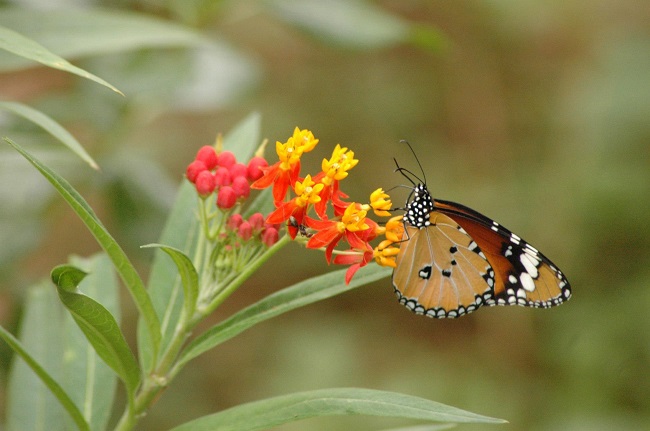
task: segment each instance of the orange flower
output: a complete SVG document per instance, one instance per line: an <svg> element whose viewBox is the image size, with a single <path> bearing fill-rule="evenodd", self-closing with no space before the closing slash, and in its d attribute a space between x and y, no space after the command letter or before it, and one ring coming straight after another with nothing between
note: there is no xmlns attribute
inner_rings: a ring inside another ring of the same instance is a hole
<svg viewBox="0 0 650 431"><path fill-rule="evenodd" d="M321 198L319 194L324 186L321 184L316 184L312 179L310 175L308 175L302 182L296 181L294 185L294 191L297 196L289 201L280 204L266 219L266 223L271 224L278 224L283 223L293 218L292 222L293 228L289 230L291 237L295 238L298 230L297 227L302 225L309 205L319 202Z"/></svg>
<svg viewBox="0 0 650 431"><path fill-rule="evenodd" d="M336 215L340 215L345 209L347 204L340 199L349 197L339 190L339 182L348 176L348 171L352 169L358 162L354 157L354 151L348 151L348 147L341 147L338 143L329 159L323 159L321 167L322 171L316 177L318 181L325 185L321 193L321 201L315 205L316 212L321 219L327 218L326 213L326 205L330 200L334 207Z"/></svg>
<svg viewBox="0 0 650 431"><path fill-rule="evenodd" d="M372 250L368 243L368 236L374 229L366 222L370 221L365 218L367 211L363 209L363 206L357 203L350 203L346 209L340 221L330 220L317 220L310 218L305 219L306 224L317 231L310 239L307 244L307 248L326 248L326 260L330 263L333 250L341 239L345 238L353 249L364 250Z"/></svg>
<svg viewBox="0 0 650 431"><path fill-rule="evenodd" d="M364 266L373 259L373 251L365 251L362 253L336 256L334 260L335 264L351 265L346 272L345 280L348 285L357 271L357 270Z"/></svg>
<svg viewBox="0 0 650 431"><path fill-rule="evenodd" d="M254 182L250 187L256 189L263 189L273 185L273 190L274 202L277 207L283 201L290 186L293 187L297 180L300 170L300 159L303 153L311 151L318 144L318 139L315 139L311 131L307 130L302 130L297 127L294 130L293 136L288 139L286 143L276 142L276 152L280 160L271 166L265 168L261 168L263 176Z"/></svg>

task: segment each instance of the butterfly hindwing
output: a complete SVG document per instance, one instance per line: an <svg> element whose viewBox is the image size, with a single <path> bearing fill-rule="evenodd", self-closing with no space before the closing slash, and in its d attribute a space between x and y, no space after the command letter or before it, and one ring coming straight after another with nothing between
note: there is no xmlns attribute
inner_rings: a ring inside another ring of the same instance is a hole
<svg viewBox="0 0 650 431"><path fill-rule="evenodd" d="M547 258L535 248L515 234L499 224L477 212L462 205L447 201L435 200L434 205L436 210L444 213L465 229L482 250L495 272L494 303L490 301L488 305L517 305L546 308L557 305L568 300L571 295L570 285L560 270Z"/></svg>
<svg viewBox="0 0 650 431"><path fill-rule="evenodd" d="M430 221L426 227L419 228L406 223L404 237L396 262L397 266L393 274L393 284L400 302L416 313L438 318L459 316L473 311L485 303L493 300L494 272L478 245L458 223L444 214L437 212L425 212Z"/></svg>

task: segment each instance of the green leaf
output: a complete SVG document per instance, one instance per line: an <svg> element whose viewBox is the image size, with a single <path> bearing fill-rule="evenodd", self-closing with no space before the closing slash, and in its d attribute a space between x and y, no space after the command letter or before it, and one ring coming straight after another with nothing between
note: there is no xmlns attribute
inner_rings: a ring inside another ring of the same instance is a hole
<svg viewBox="0 0 650 431"><path fill-rule="evenodd" d="M168 258L163 251L156 251L154 258L148 284L148 291L158 316L160 316L163 339L163 349L167 346L180 316L182 305L182 283L174 267L169 265ZM195 188L188 181L183 180L174 205L158 242L167 246L175 248L189 256L193 256L200 229L196 212L198 199ZM240 122L233 130L224 137L224 148L233 152L239 160L246 160L255 150L260 143L261 116L257 113L253 113ZM138 345L143 368L148 371L152 365L150 349L145 341L146 337L139 324L138 331Z"/></svg>
<svg viewBox="0 0 650 431"><path fill-rule="evenodd" d="M303 281L272 294L258 302L240 311L224 321L210 328L191 342L182 354L176 367L180 369L187 362L208 350L261 322L294 309L322 300L329 298L388 276L392 273L390 268L379 268L374 263L360 269L348 286L344 281L346 269L335 271Z"/></svg>
<svg viewBox="0 0 650 431"><path fill-rule="evenodd" d="M146 323L148 334L147 340L151 344L149 348L155 358L159 349L161 336L160 329L160 323L151 301L137 272L124 252L102 224L88 204L70 184L63 178L43 164L20 146L6 137L5 141L27 159L56 189L85 224L109 257L132 297L141 315Z"/></svg>
<svg viewBox="0 0 650 431"><path fill-rule="evenodd" d="M71 291L75 291L78 285L85 277L88 274L75 266L65 265L61 265L54 268L51 272L51 279L56 286Z"/></svg>
<svg viewBox="0 0 650 431"><path fill-rule="evenodd" d="M221 431L250 431L266 429L286 423L319 416L348 415L367 415L385 417L393 417L440 422L473 423L506 423L502 420L480 415L421 398L392 392L353 388L334 388L291 394L240 405L215 414L205 416L174 428L172 431L204 431L217 429Z"/></svg>
<svg viewBox="0 0 650 431"><path fill-rule="evenodd" d="M63 314L63 323L62 328L64 341L63 346L64 352L61 383L81 410L93 430L101 430L105 429L111 415L117 384L117 377L111 368L102 361L77 325L69 312ZM120 317L120 311L118 302L119 290L119 284L114 270L110 260L105 253L99 253L89 258L72 257L70 261L73 265L77 266L88 274L80 284L79 289L103 305L113 316L119 325ZM50 291L55 291L49 286Z"/></svg>
<svg viewBox="0 0 650 431"><path fill-rule="evenodd" d="M100 78L86 71L71 64L63 58L51 52L38 43L11 30L0 25L0 47L15 54L35 61L50 67L68 72L96 82L109 88L119 94L124 95L117 88Z"/></svg>
<svg viewBox="0 0 650 431"><path fill-rule="evenodd" d="M51 10L40 10L8 7L0 9L0 25L19 31L26 37L47 45L48 49L65 58L72 58L84 56L100 56L105 54L129 51L146 48L163 47L182 47L195 46L205 43L205 39L199 34L191 29L163 20L141 14L86 8ZM6 71L15 70L29 66L29 62L18 57L3 55L0 59L0 70Z"/></svg>
<svg viewBox="0 0 650 431"><path fill-rule="evenodd" d="M186 256L183 252L175 248L159 244L151 244L143 246L143 248L150 248L154 247L159 248L171 257L177 268L182 282L184 295L183 306L185 315L188 319L192 317L195 311L199 288L198 275L196 270L190 258Z"/></svg>
<svg viewBox="0 0 650 431"><path fill-rule="evenodd" d="M85 418L69 394L54 378L61 375L63 351L63 339L61 323L61 309L49 283L43 283L29 289L20 334L21 342L0 326L0 336L16 354L10 373L8 386L7 429L13 430L56 431L65 429L65 415L61 409L63 407L79 430L91 430Z"/></svg>
<svg viewBox="0 0 650 431"><path fill-rule="evenodd" d="M264 3L269 6L269 10L281 19L327 41L351 48L378 48L406 42L409 36L409 24L405 21L384 11L383 9L368 1L332 0L325 2L318 0L268 0Z"/></svg>
<svg viewBox="0 0 650 431"><path fill-rule="evenodd" d="M113 369L124 382L131 397L140 382L140 372L137 362L122 333L117 322L111 313L98 302L78 291L77 285L85 277L86 273L71 265L62 265L55 268L52 272L52 280L57 286L59 297L97 353L107 365Z"/></svg>
<svg viewBox="0 0 650 431"><path fill-rule="evenodd" d="M453 423L449 424L427 425L423 425L407 427L384 429L381 431L439 431L452 429L456 427L456 424Z"/></svg>
<svg viewBox="0 0 650 431"><path fill-rule="evenodd" d="M41 127L61 142L79 157L90 165L93 169L98 169L98 165L75 138L65 129L55 121L43 113L23 104L14 102L0 101L0 109L4 109L27 119Z"/></svg>

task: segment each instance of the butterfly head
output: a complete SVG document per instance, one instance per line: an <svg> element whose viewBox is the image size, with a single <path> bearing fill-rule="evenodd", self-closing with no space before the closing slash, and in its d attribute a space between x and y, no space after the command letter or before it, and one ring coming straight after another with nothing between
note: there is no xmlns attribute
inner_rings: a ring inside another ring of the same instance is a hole
<svg viewBox="0 0 650 431"><path fill-rule="evenodd" d="M421 183L416 185L413 189L410 200L406 203L406 211L404 215L404 218L407 223L412 226L421 229L430 226L430 214L434 209L434 202L425 184Z"/></svg>

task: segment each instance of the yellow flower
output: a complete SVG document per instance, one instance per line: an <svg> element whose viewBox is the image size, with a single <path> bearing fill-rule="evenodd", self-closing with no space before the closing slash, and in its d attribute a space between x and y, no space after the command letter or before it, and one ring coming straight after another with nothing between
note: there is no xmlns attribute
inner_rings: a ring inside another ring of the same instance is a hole
<svg viewBox="0 0 650 431"><path fill-rule="evenodd" d="M402 220L403 216L402 215L391 218L386 224L386 230L385 235L387 240L394 243L398 243L402 241L404 233L404 226Z"/></svg>
<svg viewBox="0 0 650 431"><path fill-rule="evenodd" d="M316 184L308 174L302 182L297 181L294 186L294 190L297 196L295 201L298 206L303 207L310 203L318 203L321 199L319 195L324 186L322 183Z"/></svg>
<svg viewBox="0 0 650 431"><path fill-rule="evenodd" d="M322 164L322 170L325 175L322 180L326 185L331 185L335 180L340 181L348 176L348 171L352 169L360 160L354 159L354 151L348 151L348 147L341 147L340 144L337 144L330 159L323 159Z"/></svg>
<svg viewBox="0 0 650 431"><path fill-rule="evenodd" d="M379 265L391 267L396 268L396 257L399 252L399 247L395 247L393 242L389 240L383 240L373 251L373 256Z"/></svg>
<svg viewBox="0 0 650 431"><path fill-rule="evenodd" d="M343 215L342 214L341 222L348 231L353 232L366 230L370 227L366 223L366 217L367 211L363 209L363 206L355 203L351 203L346 209Z"/></svg>
<svg viewBox="0 0 650 431"><path fill-rule="evenodd" d="M382 188L379 188L370 194L370 205L373 209L376 215L382 217L389 217L392 215L389 211L392 207L392 202L389 195L384 192Z"/></svg>
<svg viewBox="0 0 650 431"><path fill-rule="evenodd" d="M288 139L286 143L276 141L276 152L278 155L280 162L280 169L287 171L291 170L300 160L303 153L313 150L319 141L320 140L314 138L312 132L306 129L302 130L297 127L294 130L293 136Z"/></svg>

